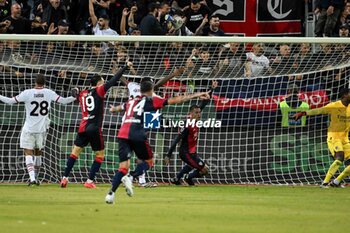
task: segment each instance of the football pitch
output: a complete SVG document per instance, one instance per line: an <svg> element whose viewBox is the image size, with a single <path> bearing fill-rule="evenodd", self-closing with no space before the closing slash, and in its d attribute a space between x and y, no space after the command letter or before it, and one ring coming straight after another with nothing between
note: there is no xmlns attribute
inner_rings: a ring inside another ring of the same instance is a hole
<svg viewBox="0 0 350 233"><path fill-rule="evenodd" d="M211 233L240 232L266 232L270 233L301 232L345 232L349 227L350 187L342 189L321 189L317 187L265 186L207 186L185 187L163 186L151 189L135 187L135 197L128 197L123 189L118 189L115 205L106 205L104 199L109 185L99 185L97 189L87 189L80 185L69 185L67 189L62 189L57 185L42 185L38 187L28 187L24 185L1 185L0 186L0 232L5 233L44 233L93 232L97 233L122 232L129 233L138 232L161 233L176 232L180 233L205 232Z"/></svg>

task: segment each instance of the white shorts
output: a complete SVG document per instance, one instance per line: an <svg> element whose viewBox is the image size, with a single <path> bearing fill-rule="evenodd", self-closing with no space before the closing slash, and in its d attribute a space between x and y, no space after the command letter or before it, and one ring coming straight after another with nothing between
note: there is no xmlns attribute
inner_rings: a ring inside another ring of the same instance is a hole
<svg viewBox="0 0 350 233"><path fill-rule="evenodd" d="M25 132L22 130L20 138L20 148L27 149L32 149L30 150L39 149L43 149L46 139L46 132L39 133L35 133Z"/></svg>

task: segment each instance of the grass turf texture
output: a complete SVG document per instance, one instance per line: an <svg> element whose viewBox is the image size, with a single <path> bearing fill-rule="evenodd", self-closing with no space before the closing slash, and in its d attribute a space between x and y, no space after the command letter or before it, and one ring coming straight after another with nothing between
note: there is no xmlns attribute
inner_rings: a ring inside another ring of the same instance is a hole
<svg viewBox="0 0 350 233"><path fill-rule="evenodd" d="M163 233L174 232L211 232L266 232L271 233L294 232L345 232L349 223L347 216L350 205L350 187L343 189L321 189L317 187L263 186L208 186L184 187L164 186L152 189L135 188L135 196L131 198L126 195L124 188L118 190L115 205L108 205L103 202L109 186L100 184L96 190L87 189L80 185L71 185L66 189L62 189L57 185L42 185L38 187L28 187L24 185L0 185L0 233L20 233L25 232L46 233L93 232L97 233L122 232L132 233L137 232Z"/></svg>

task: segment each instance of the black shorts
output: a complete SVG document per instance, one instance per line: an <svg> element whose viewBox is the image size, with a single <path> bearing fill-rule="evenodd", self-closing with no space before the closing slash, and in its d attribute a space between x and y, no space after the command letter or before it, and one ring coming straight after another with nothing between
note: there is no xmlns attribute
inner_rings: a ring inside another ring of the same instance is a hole
<svg viewBox="0 0 350 233"><path fill-rule="evenodd" d="M131 156L131 153L134 151L138 159L143 160L148 160L153 158L153 153L148 141L149 140L143 141L134 141L126 139L122 139L118 138L119 146L119 162L123 162L129 160Z"/></svg>
<svg viewBox="0 0 350 233"><path fill-rule="evenodd" d="M188 165L192 167L192 168L199 169L201 170L205 165L205 163L196 153L180 152L180 154L179 154L182 161L183 161Z"/></svg>
<svg viewBox="0 0 350 233"><path fill-rule="evenodd" d="M82 148L85 147L89 144L90 144L93 151L100 151L104 149L104 141L102 136L102 132L101 128L95 127L88 127L86 131L78 134L74 142L75 145Z"/></svg>

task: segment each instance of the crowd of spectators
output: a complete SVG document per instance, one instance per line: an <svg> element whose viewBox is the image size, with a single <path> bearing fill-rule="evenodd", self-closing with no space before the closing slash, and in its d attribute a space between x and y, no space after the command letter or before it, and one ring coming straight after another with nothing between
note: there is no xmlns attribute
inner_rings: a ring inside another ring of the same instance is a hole
<svg viewBox="0 0 350 233"><path fill-rule="evenodd" d="M213 15L207 4L206 0L166 0L161 2L153 0L40 0L33 0L29 1L19 0L15 1L5 0L0 0L0 33L33 34L54 34L101 35L184 35L222 36L226 34L220 28L220 20L218 15Z"/></svg>
<svg viewBox="0 0 350 233"><path fill-rule="evenodd" d="M176 35L187 36L191 35L214 36L224 36L225 32L220 29L220 15L213 15L207 4L207 0L15 0L0 0L0 33L35 34L42 34L111 35ZM331 37L348 37L350 24L350 0L304 0L310 3L310 9L313 9L315 16L315 36L320 37L324 36Z"/></svg>
<svg viewBox="0 0 350 233"><path fill-rule="evenodd" d="M350 0L315 0L314 3L314 13L316 16L315 33L316 37L349 37L350 15Z"/></svg>
<svg viewBox="0 0 350 233"><path fill-rule="evenodd" d="M191 78L207 76L216 77L250 77L292 74L310 72L341 64L349 63L349 50L346 45L332 46L327 44L316 47L306 43L297 45L281 44L265 45L261 43L251 44L236 43L220 44L201 44L176 42L163 44L132 42L114 43L50 42L46 42L37 46L12 41L0 42L0 53L2 61L15 63L19 61L28 64L45 66L55 64L59 66L61 62L72 67L78 74L83 76L90 72L113 73L129 59L134 63L134 68L130 71L132 75L150 75L159 76L169 74L177 67L184 67L184 75ZM159 2L150 0L48 0L16 1L0 0L0 32L5 33L64 34L86 35L87 34L116 36L121 35L134 35L229 36L220 29L220 19L218 15L213 15L205 0L176 0ZM315 0L315 14L319 16L315 27L317 36L336 36L347 37L349 33L349 24L350 0ZM20 77L24 73L15 66L0 66L1 70L10 71ZM55 67L58 77L67 77L67 72ZM335 3L329 6L329 2Z"/></svg>

